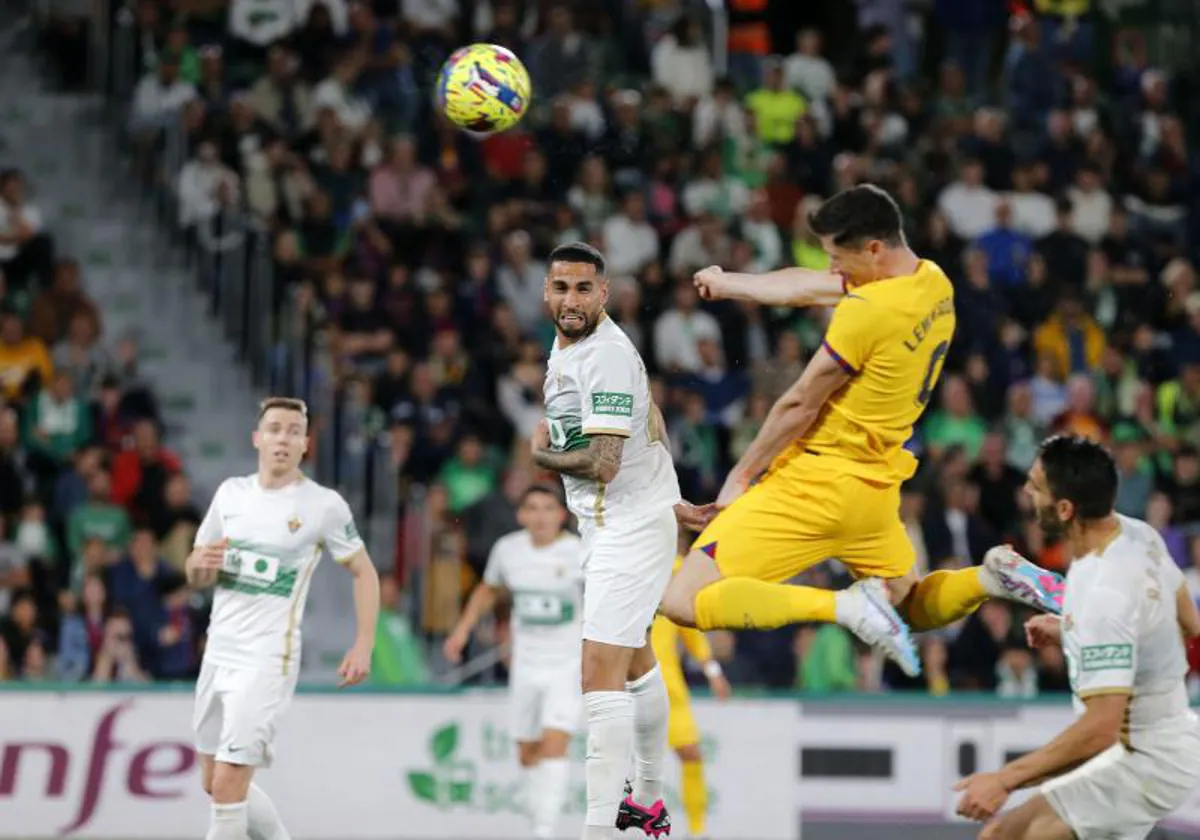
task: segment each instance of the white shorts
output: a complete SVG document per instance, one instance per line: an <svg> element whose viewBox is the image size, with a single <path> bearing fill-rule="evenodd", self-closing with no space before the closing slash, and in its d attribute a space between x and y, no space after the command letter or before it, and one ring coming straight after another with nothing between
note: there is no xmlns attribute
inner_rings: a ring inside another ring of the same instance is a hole
<svg viewBox="0 0 1200 840"><path fill-rule="evenodd" d="M1184 804L1200 782L1200 728L1140 738L1138 749L1132 752L1118 743L1074 770L1042 785L1040 791L1079 840L1143 840L1159 821Z"/></svg>
<svg viewBox="0 0 1200 840"><path fill-rule="evenodd" d="M517 742L535 742L540 740L545 730L558 730L573 734L579 727L583 714L583 702L581 686L581 664L577 659L554 668L514 668L510 689L510 735Z"/></svg>
<svg viewBox="0 0 1200 840"><path fill-rule="evenodd" d="M677 523L673 508L667 508L663 512L631 525L610 523L598 528L586 522L581 529L584 545L583 567L585 584L584 598L583 639L616 646L638 649L645 645L646 637L670 578L677 549Z"/></svg>
<svg viewBox="0 0 1200 840"><path fill-rule="evenodd" d="M278 721L290 705L295 691L297 675L273 674L214 665L206 660L202 665L196 689L196 700L193 719L195 746L198 753L214 756L217 761L232 764L266 768L270 766L273 758L271 748Z"/></svg>

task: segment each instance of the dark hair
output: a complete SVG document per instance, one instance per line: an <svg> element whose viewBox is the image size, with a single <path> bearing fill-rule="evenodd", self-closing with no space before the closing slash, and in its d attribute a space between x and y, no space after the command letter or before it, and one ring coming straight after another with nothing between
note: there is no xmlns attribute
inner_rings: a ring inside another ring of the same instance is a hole
<svg viewBox="0 0 1200 840"><path fill-rule="evenodd" d="M584 242L573 242L560 245L551 251L547 263L562 262L576 264L587 264L595 267L597 275L604 276L606 271L606 264L605 259L599 250Z"/></svg>
<svg viewBox="0 0 1200 840"><path fill-rule="evenodd" d="M565 507L565 504L559 492L551 485L539 483L534 483L524 490L520 496L518 503L518 507L523 506L529 498L535 495L546 495L552 497L560 506Z"/></svg>
<svg viewBox="0 0 1200 840"><path fill-rule="evenodd" d="M837 246L860 247L870 240L879 240L893 247L905 244L901 211L894 199L884 190L873 185L859 185L840 192L825 202L810 215L808 221L810 229L816 236L831 236Z"/></svg>
<svg viewBox="0 0 1200 840"><path fill-rule="evenodd" d="M1079 520L1095 520L1113 514L1118 486L1118 474L1114 458L1104 446L1081 436L1071 435L1058 435L1043 442L1039 450L1039 456L1050 491L1054 498L1069 501L1075 506Z"/></svg>

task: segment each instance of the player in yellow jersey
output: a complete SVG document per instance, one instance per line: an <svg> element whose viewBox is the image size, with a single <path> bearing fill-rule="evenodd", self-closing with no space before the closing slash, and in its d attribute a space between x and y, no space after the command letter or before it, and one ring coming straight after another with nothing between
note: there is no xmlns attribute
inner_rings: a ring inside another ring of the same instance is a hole
<svg viewBox="0 0 1200 840"><path fill-rule="evenodd" d="M666 688L669 704L668 742L679 758L681 765L680 797L689 825L689 837L700 838L706 834L707 792L700 747L700 734L691 706L689 689L684 675L679 648L681 641L693 659L700 663L714 695L721 700L727 699L732 692L719 664L713 657L711 648L703 632L690 628L681 628L659 614L652 625L650 639ZM678 572L683 560L681 555L676 562L674 572ZM686 551L687 543L683 541L682 550Z"/></svg>
<svg viewBox="0 0 1200 840"><path fill-rule="evenodd" d="M892 197L874 185L850 188L823 203L808 221L832 261L829 273L790 268L755 277L708 268L695 276L702 297L750 300L769 305L836 306L825 339L800 378L774 405L756 438L729 475L716 503L721 511L696 540L681 569L669 585L660 611L677 623L702 629L771 628L808 621L838 622L886 654L912 676L920 672L920 662L909 631L939 628L967 616L989 597L1006 597L1044 611L1060 611L1062 580L1002 546L989 551L982 566L917 577L914 552L899 516L900 484L914 474L918 461L903 447L933 393L955 332L953 285L937 265L914 254L905 241L900 211ZM800 572L830 557L838 557L860 580L841 592L784 584Z"/></svg>

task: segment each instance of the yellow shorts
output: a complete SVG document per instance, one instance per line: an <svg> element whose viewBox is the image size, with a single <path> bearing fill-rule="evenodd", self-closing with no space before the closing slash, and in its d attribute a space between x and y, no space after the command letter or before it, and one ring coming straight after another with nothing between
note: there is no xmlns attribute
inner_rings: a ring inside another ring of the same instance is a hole
<svg viewBox="0 0 1200 840"><path fill-rule="evenodd" d="M666 688L669 704L668 742L672 750L700 743L700 733L690 703L690 693L683 673L679 649L679 629L666 618L659 616L654 621L651 631L651 642Z"/></svg>
<svg viewBox="0 0 1200 840"><path fill-rule="evenodd" d="M858 577L902 577L915 565L915 553L899 515L900 491L899 483L877 483L839 471L828 456L802 454L782 464L714 518L692 545L714 559L723 577L747 577L770 582L783 582L829 558L838 559Z"/></svg>

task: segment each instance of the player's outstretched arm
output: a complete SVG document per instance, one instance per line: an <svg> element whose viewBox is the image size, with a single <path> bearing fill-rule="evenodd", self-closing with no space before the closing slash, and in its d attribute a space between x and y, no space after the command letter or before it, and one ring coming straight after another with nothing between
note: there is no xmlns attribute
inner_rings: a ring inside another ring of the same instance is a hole
<svg viewBox="0 0 1200 840"><path fill-rule="evenodd" d="M606 484L612 481L619 472L625 439L624 436L599 434L589 436L589 446L580 449L559 452L551 451L548 424L542 420L531 441L531 450L533 461L538 467L578 478L593 480Z"/></svg>
<svg viewBox="0 0 1200 840"><path fill-rule="evenodd" d="M365 548L359 548L350 558L339 562L353 576L353 595L356 619L356 633L355 642L339 667L338 673L342 678L339 687L358 684L369 677L380 608L380 586L378 573Z"/></svg>
<svg viewBox="0 0 1200 840"><path fill-rule="evenodd" d="M995 773L977 773L960 781L954 789L963 793L956 811L962 816L979 821L990 819L1000 810L1011 793L1059 776L1081 765L1118 742L1130 695L1127 691L1096 694L1084 699L1086 710L1079 718L1048 744L1009 763Z"/></svg>
<svg viewBox="0 0 1200 840"><path fill-rule="evenodd" d="M447 660L453 664L461 662L463 652L471 633L482 617L493 610L498 599L499 588L482 581L474 589L458 621L442 647Z"/></svg>
<svg viewBox="0 0 1200 840"><path fill-rule="evenodd" d="M694 274L694 283L701 298L709 300L727 299L746 301L772 306L834 306L845 293L843 278L839 274L792 267L762 274L728 273L713 265Z"/></svg>
<svg viewBox="0 0 1200 840"><path fill-rule="evenodd" d="M776 401L755 438L731 472L726 484L727 489L735 485L744 487L770 465L776 456L792 441L806 434L816 420L827 401L850 380L850 375L841 363L823 345L814 355L798 381ZM718 504L723 506L733 501L724 490Z"/></svg>

